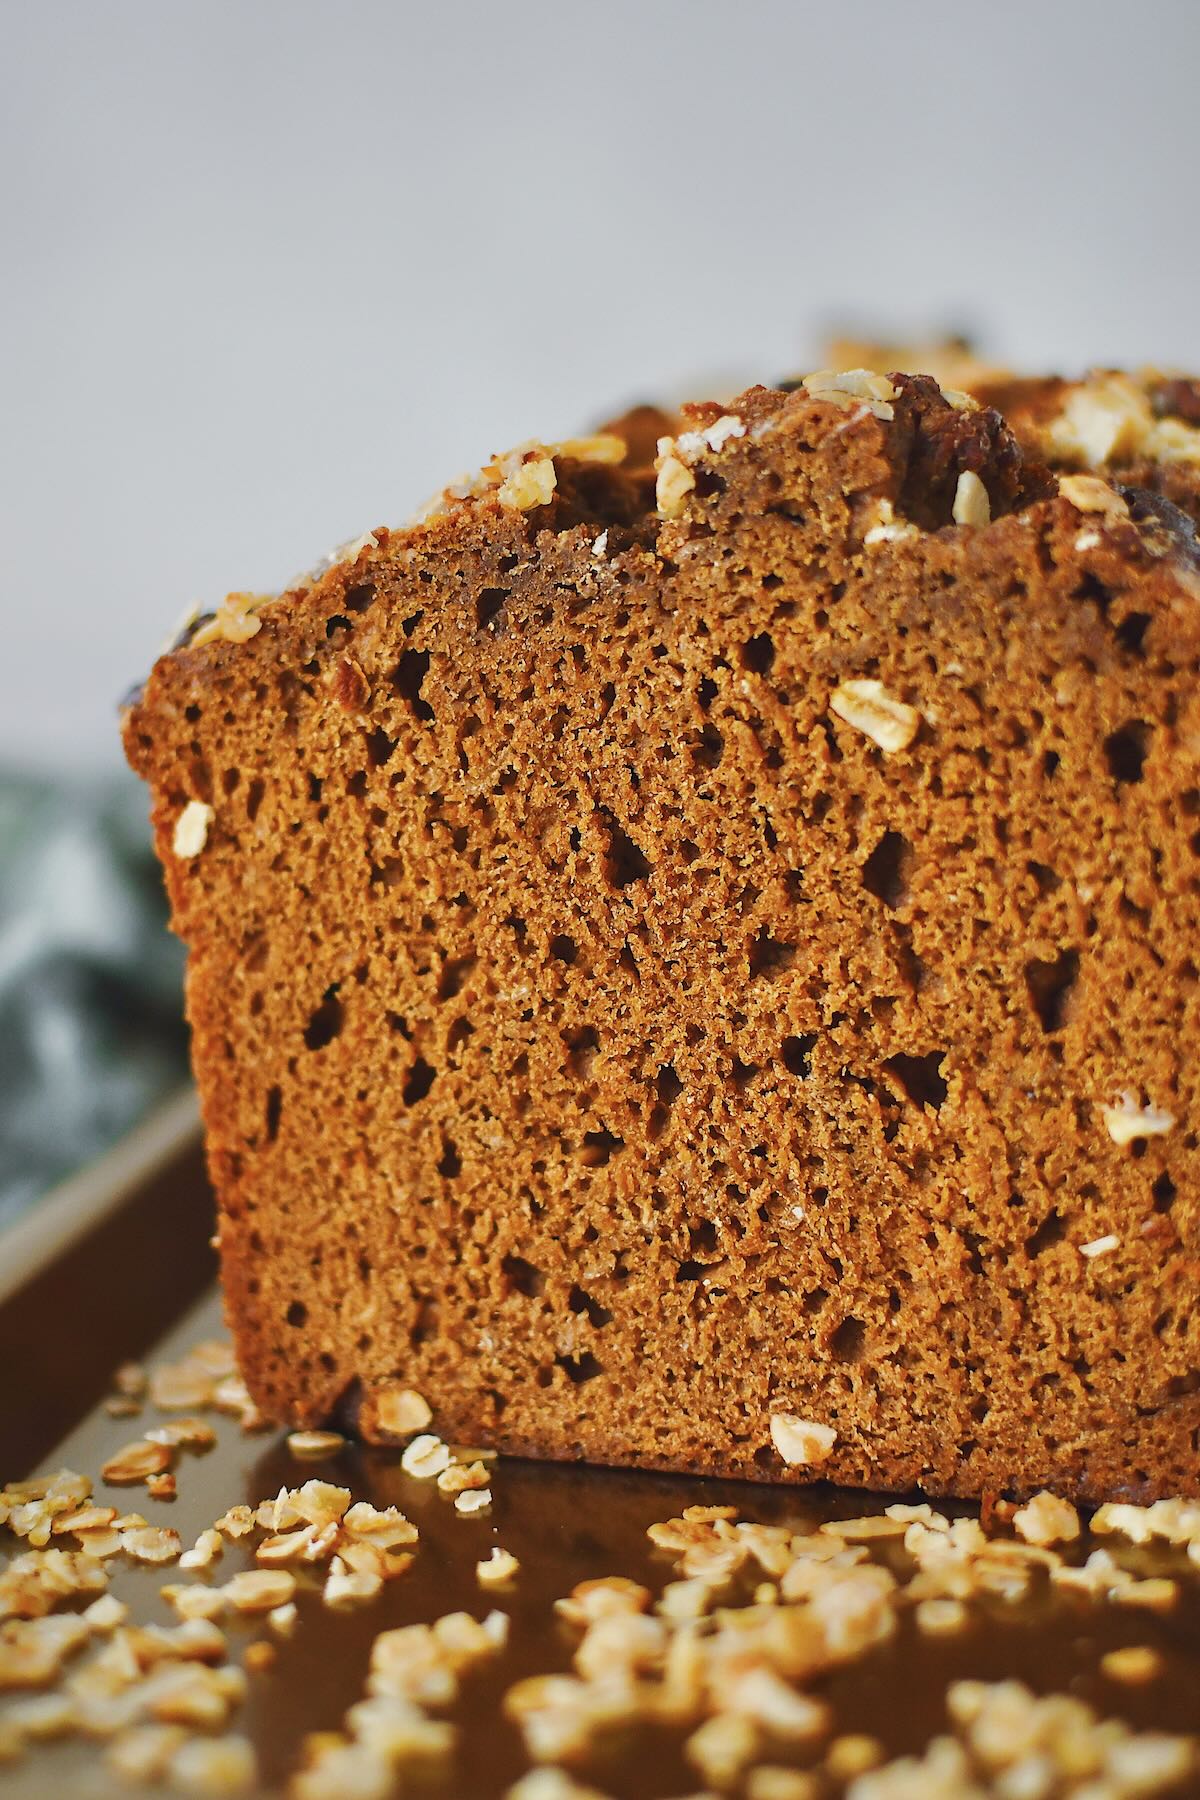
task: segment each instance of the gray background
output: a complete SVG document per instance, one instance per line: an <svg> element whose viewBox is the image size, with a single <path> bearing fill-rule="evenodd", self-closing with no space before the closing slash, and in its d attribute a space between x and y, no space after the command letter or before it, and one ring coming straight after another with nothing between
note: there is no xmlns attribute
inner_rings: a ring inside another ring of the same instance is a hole
<svg viewBox="0 0 1200 1800"><path fill-rule="evenodd" d="M1191 0L1143 4L770 4L769 0L408 5L148 0L73 5L4 0L0 178L0 544L3 554L0 763L88 770L117 762L113 704L184 608L235 587L275 588L333 544L377 523L398 521L444 478L527 435L557 436L631 399L776 375L816 356L826 327L859 321L901 331L968 322L999 355L1073 370L1097 359L1200 364L1196 93L1200 8Z"/></svg>

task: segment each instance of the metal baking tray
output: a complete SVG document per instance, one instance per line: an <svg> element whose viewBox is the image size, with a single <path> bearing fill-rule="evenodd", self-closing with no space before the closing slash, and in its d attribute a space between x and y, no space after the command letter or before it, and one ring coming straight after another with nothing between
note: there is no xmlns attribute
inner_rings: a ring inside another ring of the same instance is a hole
<svg viewBox="0 0 1200 1800"><path fill-rule="evenodd" d="M810 1530L821 1521L881 1510L887 1499L815 1487L808 1490L500 1459L490 1513L461 1518L433 1486L402 1474L398 1452L349 1445L325 1463L296 1462L281 1432L245 1435L234 1420L210 1413L219 1441L206 1455L181 1457L174 1502L149 1500L143 1488L104 1489L100 1465L152 1420L110 1418L103 1405L115 1367L126 1359L177 1360L196 1342L222 1332L211 1236L212 1198L204 1174L194 1100L182 1094L125 1144L0 1239L0 1481L64 1465L93 1476L99 1501L141 1511L151 1523L174 1525L186 1544L236 1501L254 1503L318 1474L381 1506L397 1504L419 1525L420 1542L412 1569L359 1611L333 1612L322 1605L317 1580L299 1596L299 1626L268 1670L251 1674L247 1702L229 1724L255 1745L264 1795L282 1793L306 1732L337 1729L347 1708L362 1696L370 1646L378 1631L464 1608L479 1617L498 1605L511 1615L510 1641L500 1658L467 1677L455 1717L461 1737L453 1765L422 1777L406 1774L401 1792L445 1800L493 1800L529 1767L519 1735L500 1708L504 1691L524 1675L569 1669L575 1639L554 1613L553 1602L585 1578L622 1574L658 1589L675 1571L646 1538L647 1527L694 1504L733 1504L748 1519ZM1104 1544L1136 1572L1179 1575L1181 1601L1166 1614L1122 1608L1040 1590L1022 1603L971 1602L971 1628L947 1639L919 1635L909 1619L892 1641L820 1683L842 1733L869 1733L893 1756L920 1750L946 1726L945 1689L957 1677L1019 1678L1038 1691L1074 1694L1138 1727L1187 1732L1200 1729L1200 1570L1178 1554L1134 1550L1109 1536ZM658 1800L699 1792L705 1785L682 1756L682 1736L658 1727L629 1734L575 1774L615 1800ZM106 1774L98 1744L69 1739L37 1746L0 1774L4 1800L97 1800L134 1791ZM112 1590L142 1623L176 1621L158 1592L173 1568L131 1566L120 1555L109 1562ZM1125 1644L1151 1644L1165 1657L1162 1675L1144 1686L1117 1686L1098 1669L1104 1652ZM519 1557L521 1572L509 1590L482 1591L474 1566L497 1543ZM260 1620L228 1620L232 1657L265 1633ZM244 1544L230 1544L219 1565L219 1580L253 1563ZM0 1558L24 1547L0 1530ZM1172 1792L1200 1796L1200 1779Z"/></svg>

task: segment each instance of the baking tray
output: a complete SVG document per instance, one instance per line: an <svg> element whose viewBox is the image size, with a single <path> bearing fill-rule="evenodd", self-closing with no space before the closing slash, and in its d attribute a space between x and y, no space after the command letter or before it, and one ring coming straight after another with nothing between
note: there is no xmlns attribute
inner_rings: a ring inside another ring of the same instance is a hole
<svg viewBox="0 0 1200 1800"><path fill-rule="evenodd" d="M460 1744L453 1766L405 1779L402 1792L444 1800L493 1800L529 1766L517 1731L500 1710L503 1692L523 1675L568 1669L575 1639L553 1612L553 1602L583 1579L621 1573L658 1589L675 1571L646 1538L647 1527L694 1504L733 1504L745 1518L807 1530L824 1520L879 1510L886 1502L820 1485L809 1490L500 1459L489 1514L465 1519L432 1486L403 1475L397 1452L350 1445L325 1463L296 1462L281 1432L247 1436L232 1419L210 1414L219 1442L208 1454L180 1458L177 1500L157 1503L140 1488L105 1490L97 1478L102 1462L151 1420L110 1418L102 1405L115 1367L127 1358L177 1360L197 1341L222 1333L212 1250L212 1198L204 1174L193 1099L183 1094L124 1145L0 1240L0 1480L64 1465L96 1477L97 1497L177 1528L186 1544L236 1501L256 1502L316 1474L379 1506L398 1505L420 1526L420 1545L411 1570L360 1611L334 1612L323 1606L317 1584L299 1595L299 1626L267 1671L250 1674L248 1700L229 1725L255 1744L264 1795L281 1792L306 1732L338 1728L346 1709L362 1696L370 1646L378 1631L464 1608L480 1617L497 1604L511 1615L510 1641L499 1659L466 1677L459 1707ZM1074 1694L1138 1727L1188 1732L1200 1729L1200 1570L1173 1552L1137 1551L1110 1537L1103 1542L1137 1573L1175 1573L1183 1586L1178 1606L1162 1615L1042 1591L1022 1603L972 1602L970 1630L949 1639L920 1636L909 1618L892 1641L818 1685L833 1707L838 1733L870 1733L893 1755L920 1750L945 1727L945 1689L957 1677L1020 1678L1039 1691ZM704 1784L681 1756L682 1735L648 1728L622 1739L576 1774L616 1800L650 1800L698 1792ZM0 1775L4 1800L97 1800L134 1791L106 1775L97 1745L69 1740L40 1746ZM176 1622L158 1591L173 1569L131 1566L118 1556L109 1562L112 1590L141 1622ZM1116 1686L1098 1668L1106 1650L1145 1643L1164 1653L1164 1673L1144 1687ZM483 1592L474 1565L496 1543L516 1554L522 1570L510 1590ZM233 1658L265 1634L261 1621L234 1616L228 1623ZM242 1544L230 1544L219 1565L220 1581L253 1561ZM1200 1779L1174 1793L1200 1796ZM15 1544L0 1531L0 1555Z"/></svg>

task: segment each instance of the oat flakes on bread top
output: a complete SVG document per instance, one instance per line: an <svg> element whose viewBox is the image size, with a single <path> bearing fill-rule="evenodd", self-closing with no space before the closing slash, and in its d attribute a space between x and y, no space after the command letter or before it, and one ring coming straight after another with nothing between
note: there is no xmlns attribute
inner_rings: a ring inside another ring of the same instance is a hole
<svg viewBox="0 0 1200 1800"><path fill-rule="evenodd" d="M1199 1492L1197 1046L1200 584L1194 533L1175 509L1089 470L1053 471L989 408L919 377L856 372L688 409L647 473L574 447L526 447L456 489L417 527L370 534L318 580L253 611L254 627L164 656L124 718L128 756L147 781L177 929L189 945L188 1006L220 1220L226 1300L245 1377L259 1405L301 1427L372 1422L378 1392L402 1381L428 1397L441 1435L535 1455L967 1494L1048 1490L1083 1500ZM196 800L213 811L197 854L173 854L176 820Z"/></svg>
<svg viewBox="0 0 1200 1800"><path fill-rule="evenodd" d="M1096 368L1077 378L1023 375L979 356L965 338L952 338L927 344L903 345L843 339L830 346L832 359L847 358L872 370L910 368L933 373L945 387L964 391L984 405L998 408L1029 453L1064 471L1092 470L1165 499L1200 523L1200 378L1147 366L1133 372Z"/></svg>

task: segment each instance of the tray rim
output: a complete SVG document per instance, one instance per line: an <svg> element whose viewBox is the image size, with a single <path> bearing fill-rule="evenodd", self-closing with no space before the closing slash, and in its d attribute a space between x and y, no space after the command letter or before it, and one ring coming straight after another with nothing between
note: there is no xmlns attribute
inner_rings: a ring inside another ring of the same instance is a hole
<svg viewBox="0 0 1200 1800"><path fill-rule="evenodd" d="M174 1090L137 1125L100 1156L44 1194L0 1234L0 1306L131 1198L132 1194L201 1136L198 1094L190 1082Z"/></svg>

